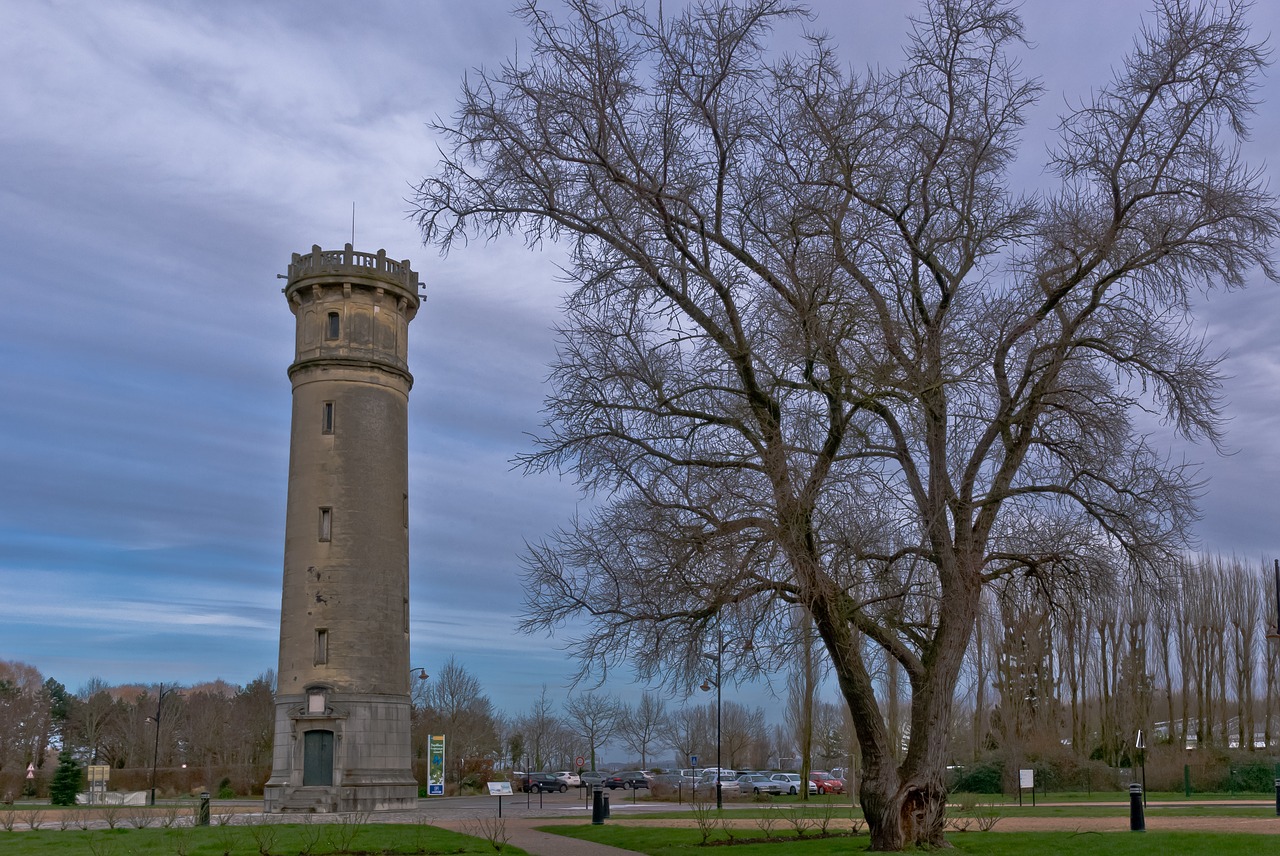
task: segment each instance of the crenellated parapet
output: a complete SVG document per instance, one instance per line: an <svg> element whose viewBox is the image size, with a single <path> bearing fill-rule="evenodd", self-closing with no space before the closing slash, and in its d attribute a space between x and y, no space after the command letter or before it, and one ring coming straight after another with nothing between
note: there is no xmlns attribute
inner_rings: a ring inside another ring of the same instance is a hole
<svg viewBox="0 0 1280 856"><path fill-rule="evenodd" d="M419 285L418 274L411 269L409 260L394 260L388 257L384 249L380 249L375 253L356 251L349 242L342 250L325 250L314 244L310 254L294 253L288 269L286 292L303 280L316 276L329 277L348 275L353 277L380 280L398 286L416 297Z"/></svg>

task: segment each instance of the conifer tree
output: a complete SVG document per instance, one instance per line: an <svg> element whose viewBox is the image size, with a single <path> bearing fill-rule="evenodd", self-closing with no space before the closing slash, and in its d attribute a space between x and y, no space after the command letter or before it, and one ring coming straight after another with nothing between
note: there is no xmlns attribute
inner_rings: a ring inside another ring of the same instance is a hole
<svg viewBox="0 0 1280 856"><path fill-rule="evenodd" d="M59 753L59 763L50 785L50 797L52 805L65 806L75 805L77 793L81 790L83 771L69 749L65 748Z"/></svg>

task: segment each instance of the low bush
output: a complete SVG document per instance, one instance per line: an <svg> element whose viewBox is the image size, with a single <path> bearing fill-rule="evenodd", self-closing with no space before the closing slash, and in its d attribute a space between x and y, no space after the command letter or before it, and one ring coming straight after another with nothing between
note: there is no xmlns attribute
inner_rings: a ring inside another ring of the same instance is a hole
<svg viewBox="0 0 1280 856"><path fill-rule="evenodd" d="M997 761L988 761L968 766L958 772L950 787L950 791L957 792L991 794L1002 793L1002 784L1003 770L1002 765Z"/></svg>

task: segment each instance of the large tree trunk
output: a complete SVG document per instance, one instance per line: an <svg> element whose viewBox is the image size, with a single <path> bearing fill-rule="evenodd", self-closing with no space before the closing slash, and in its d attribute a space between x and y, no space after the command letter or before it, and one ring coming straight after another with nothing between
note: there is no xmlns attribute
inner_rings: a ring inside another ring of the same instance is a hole
<svg viewBox="0 0 1280 856"><path fill-rule="evenodd" d="M915 668L904 666L911 683L911 739L905 759L898 765L893 743L899 736L890 732L874 696L874 686L859 649L852 645L852 632L833 602L815 603L815 625L827 645L858 736L863 765L859 799L870 830L871 850L895 852L913 846L934 847L947 846L944 833L946 797L944 778L954 692L977 614L980 589L976 573L960 584L956 571L947 575L957 581L946 593L947 608L940 617L936 636Z"/></svg>

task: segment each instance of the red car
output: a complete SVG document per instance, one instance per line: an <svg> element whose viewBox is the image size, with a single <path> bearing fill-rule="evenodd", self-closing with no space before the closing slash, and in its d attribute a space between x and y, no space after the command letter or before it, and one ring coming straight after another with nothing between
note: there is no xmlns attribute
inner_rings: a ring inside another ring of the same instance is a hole
<svg viewBox="0 0 1280 856"><path fill-rule="evenodd" d="M829 773L824 771L811 771L809 775L810 780L815 783L819 794L833 793L836 794L843 794L844 790L843 782Z"/></svg>

